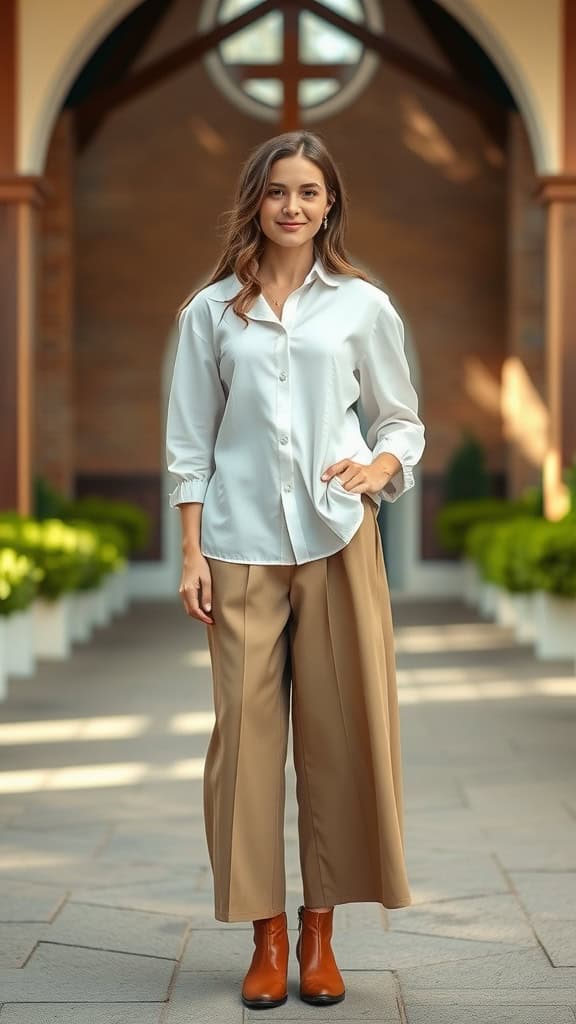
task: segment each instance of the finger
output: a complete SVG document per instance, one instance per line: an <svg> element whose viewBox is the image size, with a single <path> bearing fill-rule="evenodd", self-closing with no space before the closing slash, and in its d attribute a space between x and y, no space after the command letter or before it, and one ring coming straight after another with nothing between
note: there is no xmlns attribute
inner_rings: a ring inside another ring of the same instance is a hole
<svg viewBox="0 0 576 1024"><path fill-rule="evenodd" d="M328 480L334 475L336 475L343 471L349 464L349 460L341 460L326 469L323 473L321 477L322 480Z"/></svg>
<svg viewBox="0 0 576 1024"><path fill-rule="evenodd" d="M207 577L201 579L202 589L202 607L207 612L211 612L212 598L212 583L211 578Z"/></svg>
<svg viewBox="0 0 576 1024"><path fill-rule="evenodd" d="M358 488L364 489L366 482L365 472L358 470L351 475L345 477L341 477L343 483L348 491L354 491Z"/></svg>
<svg viewBox="0 0 576 1024"><path fill-rule="evenodd" d="M212 624L213 620L209 615L208 616L200 605L200 589L194 587L192 601L192 616L207 624Z"/></svg>
<svg viewBox="0 0 576 1024"><path fill-rule="evenodd" d="M199 606L199 591L197 586L189 584L182 587L181 591L184 601L185 609L188 615L208 624L213 624L213 620L208 616L204 612Z"/></svg>
<svg viewBox="0 0 576 1024"><path fill-rule="evenodd" d="M193 607L192 602L192 596L193 592L191 587L184 584L180 586L179 590L185 610L188 615L192 614Z"/></svg>
<svg viewBox="0 0 576 1024"><path fill-rule="evenodd" d="M347 461L344 469L341 470L337 475L342 483L350 483L351 481L358 482L363 476L364 472L364 468L358 464Z"/></svg>

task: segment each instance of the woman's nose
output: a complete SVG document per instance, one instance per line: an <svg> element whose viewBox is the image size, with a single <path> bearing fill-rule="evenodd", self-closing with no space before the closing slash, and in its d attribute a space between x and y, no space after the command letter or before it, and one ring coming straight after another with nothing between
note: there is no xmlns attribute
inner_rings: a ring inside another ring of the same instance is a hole
<svg viewBox="0 0 576 1024"><path fill-rule="evenodd" d="M284 207L284 211L287 213L291 213L296 212L299 208L299 203L296 197L286 200Z"/></svg>

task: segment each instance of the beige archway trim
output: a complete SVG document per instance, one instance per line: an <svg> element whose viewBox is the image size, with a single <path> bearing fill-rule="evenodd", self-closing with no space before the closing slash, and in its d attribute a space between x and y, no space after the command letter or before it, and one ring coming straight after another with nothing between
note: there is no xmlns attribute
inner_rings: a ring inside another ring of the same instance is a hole
<svg viewBox="0 0 576 1024"><path fill-rule="evenodd" d="M470 31L498 67L516 98L527 126L538 174L553 174L561 169L561 146L563 57L561 12L562 0L551 0L529 6L529 15L524 0L438 0L442 5ZM138 0L62 0L49 4L42 0L19 0L19 79L18 168L20 173L41 174L54 121L69 88L89 56L110 31L138 4Z"/></svg>
<svg viewBox="0 0 576 1024"><path fill-rule="evenodd" d="M464 26L483 48L496 65L514 96L524 121L531 144L535 166L538 174L552 174L562 171L563 77L563 0L548 0L544 3L528 4L523 0L437 0L450 14Z"/></svg>
<svg viewBox="0 0 576 1024"><path fill-rule="evenodd" d="M93 52L112 30L128 13L139 5L139 0L61 0L56 3L47 3L43 0L19 0L19 81L18 86L19 102L17 144L19 173L28 174L43 174L47 150L54 123L68 91L81 69Z"/></svg>

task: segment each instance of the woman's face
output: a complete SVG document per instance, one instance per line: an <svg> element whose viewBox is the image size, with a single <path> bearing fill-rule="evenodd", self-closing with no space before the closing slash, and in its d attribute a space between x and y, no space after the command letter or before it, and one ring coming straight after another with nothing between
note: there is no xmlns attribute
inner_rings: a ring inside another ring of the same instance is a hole
<svg viewBox="0 0 576 1024"><path fill-rule="evenodd" d="M321 228L324 216L332 205L328 197L323 172L316 164L303 156L295 155L276 160L272 165L269 183L259 210L259 220L262 231L275 244L290 248L297 247L311 240Z"/></svg>

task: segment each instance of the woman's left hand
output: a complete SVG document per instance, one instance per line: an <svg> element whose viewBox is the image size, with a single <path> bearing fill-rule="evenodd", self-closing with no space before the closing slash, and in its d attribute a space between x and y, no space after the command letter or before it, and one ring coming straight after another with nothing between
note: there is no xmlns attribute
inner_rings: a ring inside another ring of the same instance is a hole
<svg viewBox="0 0 576 1024"><path fill-rule="evenodd" d="M367 465L356 462L350 459L344 459L329 466L320 477L324 481L328 481L336 474L348 492L374 494L381 490L398 469L384 468L377 457L372 464ZM397 468L401 469L401 463L394 456L387 454L387 460L393 459L397 464Z"/></svg>

